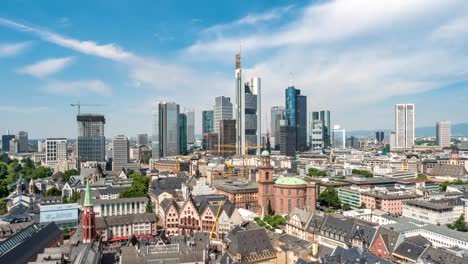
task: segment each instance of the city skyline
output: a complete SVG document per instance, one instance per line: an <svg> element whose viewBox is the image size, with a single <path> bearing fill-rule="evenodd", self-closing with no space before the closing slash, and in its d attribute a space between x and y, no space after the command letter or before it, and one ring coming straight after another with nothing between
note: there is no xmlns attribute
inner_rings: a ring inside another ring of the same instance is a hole
<svg viewBox="0 0 468 264"><path fill-rule="evenodd" d="M462 46L466 41L468 22L465 12L468 3L461 1L428 2L424 1L410 1L389 4L384 8L374 2L354 1L304 1L291 5L287 2L265 2L249 3L241 10L235 6L235 2L227 2L217 7L219 14L212 14L202 6L195 12L186 11L176 15L177 4L164 4L165 13L152 2L128 7L121 2L115 2L111 13L125 17L139 13L141 17L128 20L125 25L116 24L113 20L106 21L97 14L109 8L105 5L96 4L85 18L81 15L89 4L81 4L74 8L58 5L54 8L29 1L22 3L2 3L0 14L0 32L4 37L0 42L0 76L2 83L0 129L4 135L8 129L14 133L21 130L27 131L30 138L64 137L76 138L75 123L76 111L69 103L105 104L98 108L90 107L81 109L83 113L98 112L106 116L106 137L122 134L132 137L139 133L151 133L151 103L155 101L174 101L195 110L195 134L201 134L201 111L211 110L216 95L234 98L232 69L234 55L242 44L244 77L257 76L262 77L262 133L265 133L271 107L284 104L283 92L292 71L295 87L308 97L308 111L329 110L333 112L333 123L342 125L348 131L364 129L390 129L394 126L392 106L398 103L414 103L418 109L415 127L432 126L439 120L451 120L453 124L468 122L462 114L466 111L465 97L468 79L466 60L468 54ZM369 12L347 8L347 2L367 4ZM312 23L319 25L307 35L300 33ZM45 126L40 124L49 123L52 115L57 125ZM23 5L32 11L23 13ZM339 18L332 16L333 12L340 14ZM388 21L399 21L390 26ZM182 34L174 35L180 29Z"/></svg>

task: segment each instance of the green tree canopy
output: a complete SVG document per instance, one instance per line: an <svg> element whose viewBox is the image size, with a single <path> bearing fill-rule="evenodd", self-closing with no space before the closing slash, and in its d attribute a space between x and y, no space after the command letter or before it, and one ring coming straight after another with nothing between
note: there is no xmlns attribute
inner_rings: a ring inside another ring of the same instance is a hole
<svg viewBox="0 0 468 264"><path fill-rule="evenodd" d="M341 205L341 203L338 196L338 193L334 187L328 186L322 193L321 192L319 197L320 203L321 205L325 205L326 207L330 207L339 209Z"/></svg>
<svg viewBox="0 0 468 264"><path fill-rule="evenodd" d="M468 232L468 226L465 222L465 218L463 213L453 224L448 224L447 226L452 229L454 229L458 231L464 232Z"/></svg>
<svg viewBox="0 0 468 264"><path fill-rule="evenodd" d="M327 176L327 172L325 171L320 170L315 168L309 168L307 174L308 176L317 177L322 177Z"/></svg>
<svg viewBox="0 0 468 264"><path fill-rule="evenodd" d="M365 170L353 169L352 172L354 174L360 175L365 177L368 178L373 177L373 173L369 171Z"/></svg>
<svg viewBox="0 0 468 264"><path fill-rule="evenodd" d="M124 190L119 196L121 198L140 197L146 197L148 192L149 178L138 173L134 173L129 176L133 179L132 184L132 185Z"/></svg>
<svg viewBox="0 0 468 264"><path fill-rule="evenodd" d="M79 172L75 169L70 169L72 170L68 170L64 172L63 176L63 180L64 182L68 182L71 176L79 175Z"/></svg>
<svg viewBox="0 0 468 264"><path fill-rule="evenodd" d="M54 186L54 187L51 188L47 190L45 196L61 196L61 194L62 194L60 190Z"/></svg>

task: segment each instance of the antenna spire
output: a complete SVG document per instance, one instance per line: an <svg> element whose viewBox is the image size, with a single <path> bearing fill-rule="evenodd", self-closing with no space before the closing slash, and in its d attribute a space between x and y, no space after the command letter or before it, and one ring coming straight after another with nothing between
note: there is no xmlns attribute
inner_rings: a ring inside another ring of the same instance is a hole
<svg viewBox="0 0 468 264"><path fill-rule="evenodd" d="M293 75L291 71L290 74L290 87L293 87Z"/></svg>

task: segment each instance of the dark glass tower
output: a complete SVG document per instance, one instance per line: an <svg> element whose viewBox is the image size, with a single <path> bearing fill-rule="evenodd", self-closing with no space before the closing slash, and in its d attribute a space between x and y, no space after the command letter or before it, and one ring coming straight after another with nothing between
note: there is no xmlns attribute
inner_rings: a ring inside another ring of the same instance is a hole
<svg viewBox="0 0 468 264"><path fill-rule="evenodd" d="M105 119L103 115L82 114L77 116L78 128L78 157L80 162L87 161L105 161L105 140L104 131Z"/></svg>
<svg viewBox="0 0 468 264"><path fill-rule="evenodd" d="M214 113L211 109L211 111L203 111L202 114L202 124L203 122L202 133L204 134L209 133L213 133L214 131L213 125L214 117Z"/></svg>
<svg viewBox="0 0 468 264"><path fill-rule="evenodd" d="M179 140L180 144L180 148L179 153L183 155L186 155L187 153L187 115L185 114L179 114L179 135L180 139Z"/></svg>
<svg viewBox="0 0 468 264"><path fill-rule="evenodd" d="M300 90L291 85L285 90L286 106L286 117L287 125L291 127L295 128L296 150L303 151L307 149L307 97L300 94Z"/></svg>
<svg viewBox="0 0 468 264"><path fill-rule="evenodd" d="M320 119L322 122L322 133L324 145L325 148L330 148L331 144L331 126L330 111L320 111Z"/></svg>

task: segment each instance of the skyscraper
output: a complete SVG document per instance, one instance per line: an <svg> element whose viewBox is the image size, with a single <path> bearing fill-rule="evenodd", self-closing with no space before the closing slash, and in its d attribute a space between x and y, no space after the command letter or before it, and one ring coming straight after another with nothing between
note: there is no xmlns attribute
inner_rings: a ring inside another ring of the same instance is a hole
<svg viewBox="0 0 468 264"><path fill-rule="evenodd" d="M383 131L380 131L376 132L376 140L378 144L382 144L384 140L384 133Z"/></svg>
<svg viewBox="0 0 468 264"><path fill-rule="evenodd" d="M285 121L284 119L280 127L280 154L282 155L294 157L296 153L296 141L297 143L296 135L297 135L296 131L296 127L287 125L286 119Z"/></svg>
<svg viewBox="0 0 468 264"><path fill-rule="evenodd" d="M345 149L346 147L346 136L345 129L343 128L339 125L334 125L332 133L332 147L334 148L341 149Z"/></svg>
<svg viewBox="0 0 468 264"><path fill-rule="evenodd" d="M14 136L16 135L2 135L2 148L3 152L8 153L10 150L10 140L16 137Z"/></svg>
<svg viewBox="0 0 468 264"><path fill-rule="evenodd" d="M179 133L180 129L179 124L180 116L179 118L180 110L179 105L173 102L157 102L153 105L152 114L152 134L152 157L157 158L176 155L180 153L180 137Z"/></svg>
<svg viewBox="0 0 468 264"><path fill-rule="evenodd" d="M185 111L187 122L187 131L186 144L193 144L195 141L195 115L193 110L189 108ZM187 148L186 146L185 149Z"/></svg>
<svg viewBox="0 0 468 264"><path fill-rule="evenodd" d="M243 85L242 79L241 56L239 52L236 56L235 81L235 91L236 99L235 108L236 130L236 154L244 155L248 146L256 146L260 144L261 140L261 79L256 77L251 79ZM260 149L256 149L257 155L260 155Z"/></svg>
<svg viewBox="0 0 468 264"><path fill-rule="evenodd" d="M324 143L323 138L323 123L321 120L317 119L312 121L311 134L311 147L313 151L318 151L318 152L323 150ZM317 113L319 112L315 112L313 113Z"/></svg>
<svg viewBox="0 0 468 264"><path fill-rule="evenodd" d="M397 148L410 148L414 145L415 129L415 104L395 104L395 129L396 135L395 142Z"/></svg>
<svg viewBox="0 0 468 264"><path fill-rule="evenodd" d="M118 135L113 138L112 145L113 143L112 154L113 158L112 163L112 169L115 171L121 170L123 168L127 168L130 158L129 159L130 154L129 153L130 145L129 141L127 137L123 135Z"/></svg>
<svg viewBox="0 0 468 264"><path fill-rule="evenodd" d="M272 137L271 139L271 143L275 149L279 149L280 143L280 132L281 120L285 120L286 119L285 114L285 107L281 106L273 106L271 109L271 125L270 129Z"/></svg>
<svg viewBox="0 0 468 264"><path fill-rule="evenodd" d="M209 133L213 133L213 125L214 111L210 110L208 110L202 112L202 133L204 134Z"/></svg>
<svg viewBox="0 0 468 264"><path fill-rule="evenodd" d="M292 84L292 80L290 86L285 90L286 106L286 115L287 125L295 128L296 132L296 150L303 151L307 149L307 97L300 94L300 90L295 88Z"/></svg>
<svg viewBox="0 0 468 264"><path fill-rule="evenodd" d="M219 96L215 98L214 110L213 127L213 132L218 134L219 136L220 128L220 121L223 120L229 120L233 119L233 105L231 102L229 97Z"/></svg>
<svg viewBox="0 0 468 264"><path fill-rule="evenodd" d="M179 115L179 137L180 147L179 154L186 155L187 153L188 125L188 118L187 114L183 113L182 113L180 114Z"/></svg>
<svg viewBox="0 0 468 264"><path fill-rule="evenodd" d="M442 121L438 121L436 125L436 137L438 146L442 147L443 148L447 148L451 146L451 121L449 120L444 120Z"/></svg>
<svg viewBox="0 0 468 264"><path fill-rule="evenodd" d="M148 134L137 134L136 140L136 144L140 146L143 145L148 145Z"/></svg>
<svg viewBox="0 0 468 264"><path fill-rule="evenodd" d="M220 155L226 157L236 154L236 152L234 148L227 147L226 145L235 145L236 141L236 120L221 120L220 125L220 129L219 140L220 146L218 146L219 152L220 150Z"/></svg>
<svg viewBox="0 0 468 264"><path fill-rule="evenodd" d="M18 141L19 146L18 153L24 153L28 152L28 133L24 131L19 131L16 135L16 137Z"/></svg>
<svg viewBox="0 0 468 264"><path fill-rule="evenodd" d="M105 119L103 115L81 114L77 116L78 128L78 158L80 162L89 161L105 161L105 140L104 131Z"/></svg>
<svg viewBox="0 0 468 264"><path fill-rule="evenodd" d="M46 166L53 168L58 165L59 162L62 161L67 160L67 139L63 138L48 138L45 142L46 148L45 146L46 160Z"/></svg>
<svg viewBox="0 0 468 264"><path fill-rule="evenodd" d="M313 113L315 117L318 113L319 114L319 118L322 122L322 134L323 138L324 148L330 148L331 144L331 128L332 130L331 123L330 111L326 110L322 111Z"/></svg>

